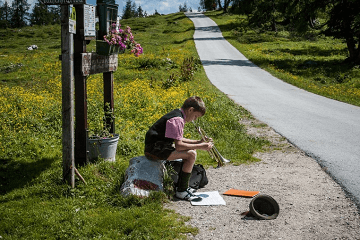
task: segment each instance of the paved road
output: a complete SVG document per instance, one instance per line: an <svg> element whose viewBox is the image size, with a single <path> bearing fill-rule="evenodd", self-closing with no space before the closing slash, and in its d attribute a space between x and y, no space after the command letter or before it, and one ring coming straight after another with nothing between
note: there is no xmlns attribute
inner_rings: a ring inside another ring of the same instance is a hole
<svg viewBox="0 0 360 240"><path fill-rule="evenodd" d="M322 166L326 167L335 180L348 191L360 206L360 108L355 106L333 100L310 93L286 83L274 77L251 62L223 38L220 30L214 21L200 13L187 13L188 17L194 22L195 28L194 38L197 50L208 77L213 84L237 103L247 109L258 119L266 123L276 131L318 161Z"/></svg>

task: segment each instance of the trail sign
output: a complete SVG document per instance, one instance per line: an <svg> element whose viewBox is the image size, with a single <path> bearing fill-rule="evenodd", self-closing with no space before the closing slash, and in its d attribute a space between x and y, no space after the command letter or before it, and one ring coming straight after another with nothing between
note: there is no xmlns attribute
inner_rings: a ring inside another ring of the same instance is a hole
<svg viewBox="0 0 360 240"><path fill-rule="evenodd" d="M117 70L118 62L118 56L117 54L113 54L108 56L99 55L95 53L82 53L82 67L81 71L83 76L87 76L91 74L94 74L108 72L112 72Z"/></svg>
<svg viewBox="0 0 360 240"><path fill-rule="evenodd" d="M73 34L76 34L76 12L75 7L72 6L74 5L70 5L69 9L70 13L69 22L69 32Z"/></svg>
<svg viewBox="0 0 360 240"><path fill-rule="evenodd" d="M74 4L72 5L77 4L86 4L86 0L40 0L40 2L46 5L67 5Z"/></svg>
<svg viewBox="0 0 360 240"><path fill-rule="evenodd" d="M84 36L86 40L95 40L96 34L95 22L96 8L94 5L84 4ZM93 37L92 39L90 38Z"/></svg>
<svg viewBox="0 0 360 240"><path fill-rule="evenodd" d="M101 39L106 33L106 23L108 27L115 22L117 17L117 5L115 5L115 0L96 0L102 6L98 8L95 6L86 4L86 0L38 0L45 5L61 5L61 41L62 45L61 49L62 73L62 119L63 173L63 179L67 181L73 189L75 186L75 173L85 182L74 166L79 165L87 164L87 94L86 87L87 83L86 79L89 74L103 73L104 87L104 109L109 103L110 109L114 109L113 87L114 83L113 75L113 71L116 71L118 64L118 55L103 56L93 53L87 53L86 46L90 40L95 40L97 34L95 26L95 20L96 12L99 11L100 23L104 23L104 27L100 26L104 33L99 34ZM107 124L111 126L110 132L115 134L115 123L110 121L106 114Z"/></svg>

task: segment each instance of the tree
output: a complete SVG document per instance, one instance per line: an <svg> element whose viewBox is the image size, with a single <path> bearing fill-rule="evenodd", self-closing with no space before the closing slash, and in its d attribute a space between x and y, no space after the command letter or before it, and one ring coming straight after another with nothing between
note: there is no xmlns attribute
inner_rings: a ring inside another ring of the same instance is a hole
<svg viewBox="0 0 360 240"><path fill-rule="evenodd" d="M220 10L223 9L223 8L221 4L221 0L217 0L217 4Z"/></svg>
<svg viewBox="0 0 360 240"><path fill-rule="evenodd" d="M346 61L360 64L360 13L359 15L360 4L360 0L270 0L234 0L235 7L241 10L242 13L247 13L250 26L262 28L266 30L270 29L276 31L276 25L281 24L294 31L301 33L305 33L311 30L316 30L320 33L339 39L343 39L346 42L349 55Z"/></svg>
<svg viewBox="0 0 360 240"><path fill-rule="evenodd" d="M278 9L278 5L280 1L274 0L257 0L253 1L250 7L251 11L249 15L249 25L252 27L257 27L264 30L271 30L276 32L277 30L277 23L282 16L281 15L277 10Z"/></svg>
<svg viewBox="0 0 360 240"><path fill-rule="evenodd" d="M137 16L142 18L143 16L144 18L144 12L141 6L139 4L139 7L137 9Z"/></svg>
<svg viewBox="0 0 360 240"><path fill-rule="evenodd" d="M207 11L216 9L216 5L217 6L216 0L200 0L200 4L201 8Z"/></svg>
<svg viewBox="0 0 360 240"><path fill-rule="evenodd" d="M10 7L8 3L6 0L4 4L0 6L0 27L2 28L6 28L10 27L10 23L12 10L11 5Z"/></svg>
<svg viewBox="0 0 360 240"><path fill-rule="evenodd" d="M228 8L230 4L233 0L224 0L224 4L223 11L226 12L228 11ZM219 1L220 3L220 0Z"/></svg>
<svg viewBox="0 0 360 240"><path fill-rule="evenodd" d="M156 8L154 14L155 15L161 15L157 10Z"/></svg>
<svg viewBox="0 0 360 240"><path fill-rule="evenodd" d="M47 5L43 4L38 0L38 2L34 5L32 13L30 15L30 20L31 24L38 25L46 25L52 22L52 14L49 10Z"/></svg>
<svg viewBox="0 0 360 240"><path fill-rule="evenodd" d="M60 24L61 22L61 6L59 5L54 5L56 6L51 6L49 9L51 17L51 23L54 24Z"/></svg>
<svg viewBox="0 0 360 240"><path fill-rule="evenodd" d="M303 33L311 29L321 30L320 32L338 39L342 39L346 42L349 55L346 61L352 62L360 64L360 17L359 13L360 5L360 1L356 0L306 0L302 1L292 0L288 1L284 0L276 0L279 1L283 1L282 6L282 12L284 17L291 27L293 27L298 33Z"/></svg>
<svg viewBox="0 0 360 240"><path fill-rule="evenodd" d="M123 10L123 13L122 18L124 19L128 19L134 17L134 12L135 12L133 8L133 5L131 0L127 0L126 4Z"/></svg>
<svg viewBox="0 0 360 240"><path fill-rule="evenodd" d="M13 0L12 5L12 10L13 8L11 19L11 26L15 28L17 28L22 27L27 25L28 15L28 11L30 8L30 4L28 4L27 0Z"/></svg>
<svg viewBox="0 0 360 240"><path fill-rule="evenodd" d="M179 8L179 12L187 12L188 10L186 2L185 2L183 7L180 3Z"/></svg>
<svg viewBox="0 0 360 240"><path fill-rule="evenodd" d="M327 36L332 36L339 39L344 39L346 42L349 54L347 61L357 63L355 64L360 64L360 17L359 13L360 5L360 0L331 0L331 9L329 13L330 17L326 24L327 28L324 32Z"/></svg>
<svg viewBox="0 0 360 240"><path fill-rule="evenodd" d="M132 17L138 17L136 9L137 9L136 6L135 1L133 4L132 2L131 9Z"/></svg>
<svg viewBox="0 0 360 240"><path fill-rule="evenodd" d="M244 0L233 0L232 2L232 6L230 10L231 12L241 14L250 15L253 9L252 7L254 3L254 1Z"/></svg>

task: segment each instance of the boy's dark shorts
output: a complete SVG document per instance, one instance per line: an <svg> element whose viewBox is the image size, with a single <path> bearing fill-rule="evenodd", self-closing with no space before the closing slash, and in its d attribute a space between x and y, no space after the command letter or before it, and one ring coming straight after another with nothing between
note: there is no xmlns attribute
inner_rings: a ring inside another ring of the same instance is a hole
<svg viewBox="0 0 360 240"><path fill-rule="evenodd" d="M145 156L154 160L165 160L169 157L171 153L175 151L175 148L174 148L172 143L160 141L157 142L152 144L146 144L145 147Z"/></svg>

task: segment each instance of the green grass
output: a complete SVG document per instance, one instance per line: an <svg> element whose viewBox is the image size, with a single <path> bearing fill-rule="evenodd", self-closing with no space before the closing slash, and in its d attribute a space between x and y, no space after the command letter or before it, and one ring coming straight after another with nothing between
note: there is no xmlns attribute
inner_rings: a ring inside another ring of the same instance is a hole
<svg viewBox="0 0 360 240"><path fill-rule="evenodd" d="M116 239L185 239L187 233L197 234L197 229L185 224L188 219L163 208L163 203L169 199L164 193L154 193L149 198L123 197L119 192L130 158L143 154L143 140L148 127L159 117L169 111L180 106L187 97L197 94L203 98L207 106L207 113L198 123L214 141L222 155L236 164L259 161L251 155L268 144L266 140L248 136L245 127L238 122L243 118L252 118L247 111L230 100L209 82L199 60L192 38L194 31L192 23L183 13L158 16L141 19L130 19L122 22L122 26L129 25L135 34L135 39L144 47L144 54L137 58L129 54L119 55L119 68L114 74L115 121L117 133L121 135L117 151L117 161L113 163L99 161L77 168L88 183L76 179L76 188L72 189L62 181L61 120L61 96L60 25L0 30L0 227L0 236L4 239L88 239L93 238ZM347 54L344 43L327 38L313 35L299 36L281 30L278 34L256 32L246 28L239 16L209 12L210 16L217 22L226 38L252 61L281 79L313 92L359 106L359 69L342 63ZM102 120L103 111L102 74L95 74L87 79L89 130L94 129ZM198 151L198 162L206 166L217 166L206 152ZM200 138L190 124L185 130L185 137ZM25 50L33 43L40 48L34 52ZM87 47L88 52L96 50L93 40Z"/></svg>
<svg viewBox="0 0 360 240"><path fill-rule="evenodd" d="M0 135L0 236L4 239L88 239L93 238L116 239L182 239L188 233L197 234L197 229L184 224L188 219L163 208L163 203L169 198L163 193L155 193L148 198L122 197L119 192L129 160L133 157L143 155L143 143L145 134L149 126L159 117L169 111L180 106L188 96L198 95L203 98L208 108L207 113L199 123L215 141L217 147L224 157L231 159L234 164L257 161L252 155L266 145L267 141L246 135L246 128L239 123L240 118L252 118L248 112L230 100L209 82L198 58L192 37L194 29L191 21L182 14L173 14L165 16L150 17L143 19L132 19L122 22L123 26L130 25L135 34L135 38L144 48L144 54L138 58L128 54L119 55L119 68L114 74L115 121L117 132L121 135L117 151L117 161L113 163L99 161L77 168L87 182L87 186L77 178L76 188L72 189L62 182L61 110L61 63L58 57L61 53L60 44L60 26L27 27L20 29L0 30ZM102 74L95 74L87 78L88 108L88 122L90 130L96 127L103 118ZM208 166L217 164L205 152L199 151L198 162ZM186 137L199 138L192 125L186 127ZM37 44L39 49L35 51L27 51L27 46ZM184 68L184 64L190 64L195 73L191 74ZM95 51L94 41L87 46L87 51Z"/></svg>
<svg viewBox="0 0 360 240"><path fill-rule="evenodd" d="M360 67L344 63L344 61L348 56L347 48L345 43L339 40L319 35L315 32L302 35L282 30L281 26L278 26L279 30L277 34L272 32L262 32L255 29L249 29L246 24L246 18L243 16L228 14L224 14L219 11L207 12L206 15L210 17L219 25L224 37L250 60L273 75L289 83L311 92L330 98L360 106Z"/></svg>

